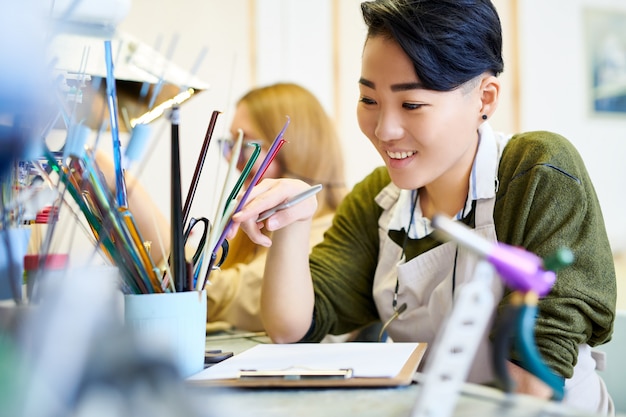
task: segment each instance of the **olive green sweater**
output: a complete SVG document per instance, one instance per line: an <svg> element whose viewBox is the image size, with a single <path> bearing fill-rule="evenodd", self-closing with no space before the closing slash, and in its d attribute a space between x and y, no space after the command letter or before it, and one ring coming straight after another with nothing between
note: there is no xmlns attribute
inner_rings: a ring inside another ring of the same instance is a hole
<svg viewBox="0 0 626 417"><path fill-rule="evenodd" d="M581 157L573 146L561 136L548 132L531 132L514 136L504 149L498 172L499 183L494 211L494 220L498 240L511 245L520 246L540 256L547 256L564 245L572 250L576 258L575 264L558 272L557 281L550 293L540 301L535 335L538 347L546 363L563 377L570 378L577 360L577 345L586 343L593 346L610 340L615 312L616 284L613 260L598 200ZM379 167L355 187L339 208L323 242L314 248L309 258L315 291L315 311L312 324L306 340L319 341L327 334L346 333L379 319L372 292L372 288L379 252L378 220L383 210L373 199L391 180L385 168ZM421 239L410 240L406 250L408 260L440 244L429 235ZM473 226L473 210L463 221ZM508 302L507 292L499 306ZM398 243L404 237L392 236Z"/></svg>

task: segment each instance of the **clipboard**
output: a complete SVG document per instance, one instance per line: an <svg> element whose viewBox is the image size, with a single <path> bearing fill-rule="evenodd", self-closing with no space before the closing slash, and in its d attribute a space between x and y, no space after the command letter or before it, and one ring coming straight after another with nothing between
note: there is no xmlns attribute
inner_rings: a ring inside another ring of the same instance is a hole
<svg viewBox="0 0 626 417"><path fill-rule="evenodd" d="M303 343L283 345L277 344L261 344L210 367L201 372L186 379L186 383L195 386L214 386L255 388L302 387L320 388L405 386L410 384L427 348L427 343L394 343L348 342L346 343Z"/></svg>

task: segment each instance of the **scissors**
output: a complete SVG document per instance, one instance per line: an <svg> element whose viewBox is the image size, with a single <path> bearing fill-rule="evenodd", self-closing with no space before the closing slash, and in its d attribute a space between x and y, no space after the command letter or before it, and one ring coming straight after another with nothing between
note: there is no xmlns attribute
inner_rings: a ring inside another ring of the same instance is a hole
<svg viewBox="0 0 626 417"><path fill-rule="evenodd" d="M203 225L202 234L200 238L199 243L192 257L193 276L191 286L184 290L189 290L195 287L195 282L199 273L200 268L202 261L203 250L206 244L210 229L212 228L210 221L205 217L201 217L197 218L191 217L188 225L183 235L184 244L186 244L189 237L194 227L196 227L199 223ZM214 268L219 268L225 260L228 254L229 248L229 244L227 240L224 240L221 245L222 249L220 259L215 262Z"/></svg>

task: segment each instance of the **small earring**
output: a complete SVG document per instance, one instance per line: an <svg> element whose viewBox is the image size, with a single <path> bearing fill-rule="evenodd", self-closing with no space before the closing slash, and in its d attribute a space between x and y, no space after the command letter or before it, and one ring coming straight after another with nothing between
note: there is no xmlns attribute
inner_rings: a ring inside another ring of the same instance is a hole
<svg viewBox="0 0 626 417"><path fill-rule="evenodd" d="M483 120L487 120L488 116L485 114L483 114L482 117Z"/></svg>

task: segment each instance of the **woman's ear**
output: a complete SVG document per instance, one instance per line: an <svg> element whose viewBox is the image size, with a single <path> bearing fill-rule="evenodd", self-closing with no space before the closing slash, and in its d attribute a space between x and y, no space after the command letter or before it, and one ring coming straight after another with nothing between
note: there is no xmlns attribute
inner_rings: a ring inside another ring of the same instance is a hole
<svg viewBox="0 0 626 417"><path fill-rule="evenodd" d="M499 97L500 83L499 79L495 75L485 74L481 80L479 88L479 95L481 103L481 112L479 116L484 120L491 117L495 111L497 107Z"/></svg>

